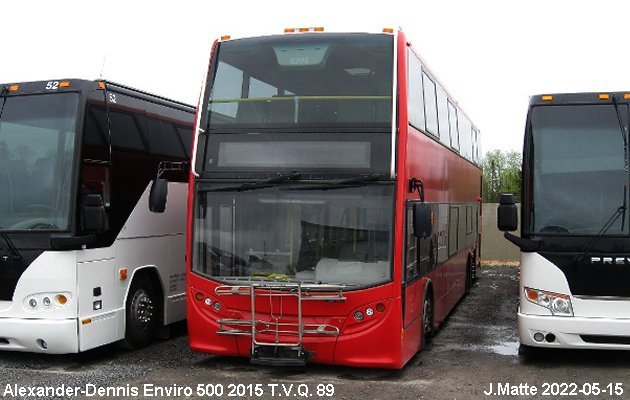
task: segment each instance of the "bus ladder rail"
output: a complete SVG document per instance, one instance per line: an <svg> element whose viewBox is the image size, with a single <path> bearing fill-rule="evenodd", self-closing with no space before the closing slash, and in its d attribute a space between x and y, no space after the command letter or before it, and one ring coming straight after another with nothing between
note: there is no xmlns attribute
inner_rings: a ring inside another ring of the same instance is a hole
<svg viewBox="0 0 630 400"><path fill-rule="evenodd" d="M303 337L307 335L338 336L340 332L338 327L330 324L303 324L302 307L302 301L346 301L341 285L318 285L295 283L257 283L252 285L238 286L220 286L215 289L216 296L249 296L251 307L251 319L218 319L219 329L217 334L221 335L252 336L251 362L260 364L287 365L303 365L310 354L303 347ZM286 298L294 298L297 303L297 322L280 322L283 315L283 303ZM256 303L257 297L259 301L264 298L269 298L270 310L270 320L266 321L256 318ZM273 341L265 341L258 338L263 334L273 336ZM281 341L280 337L295 336L296 341ZM273 299L278 299L279 310L274 310Z"/></svg>

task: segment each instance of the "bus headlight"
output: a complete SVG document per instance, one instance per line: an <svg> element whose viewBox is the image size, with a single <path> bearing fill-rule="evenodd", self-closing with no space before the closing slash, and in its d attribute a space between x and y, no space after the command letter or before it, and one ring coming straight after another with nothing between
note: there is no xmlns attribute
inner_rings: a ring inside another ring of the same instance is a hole
<svg viewBox="0 0 630 400"><path fill-rule="evenodd" d="M50 310L59 309L65 307L69 302L71 298L71 294L67 292L48 292L46 293L38 293L27 296L24 300L24 307L27 311Z"/></svg>
<svg viewBox="0 0 630 400"><path fill-rule="evenodd" d="M568 295L550 292L529 288L525 288L525 296L529 302L541 306L550 310L553 315L569 316L573 316L572 304Z"/></svg>

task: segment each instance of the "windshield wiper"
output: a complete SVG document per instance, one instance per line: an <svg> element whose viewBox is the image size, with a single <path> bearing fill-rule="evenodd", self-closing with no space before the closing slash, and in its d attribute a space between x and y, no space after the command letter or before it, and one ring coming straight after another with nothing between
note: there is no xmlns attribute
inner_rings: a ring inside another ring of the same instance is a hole
<svg viewBox="0 0 630 400"><path fill-rule="evenodd" d="M582 258L588 254L594 246L606 233L612 226L619 217L622 216L621 227L621 232L623 232L625 225L625 219L627 207L627 192L628 190L627 185L624 184L623 202L621 206L618 207L614 213L602 227L600 230L592 239L584 249L584 250L574 257L574 262L578 262L582 260Z"/></svg>
<svg viewBox="0 0 630 400"><path fill-rule="evenodd" d="M4 85L0 85L0 98L2 98L2 104L0 107L0 118L1 118L5 104L6 100L6 97L3 96L7 93L8 93L9 89Z"/></svg>
<svg viewBox="0 0 630 400"><path fill-rule="evenodd" d="M385 175L381 173L369 173L371 174L363 175L351 178L328 183L311 186L302 187L296 188L289 188L286 190L327 190L345 188L359 186L367 184L369 182L377 180Z"/></svg>
<svg viewBox="0 0 630 400"><path fill-rule="evenodd" d="M0 233L0 235L5 242L6 247L5 248L10 254L13 259L16 260L22 259L22 257L20 253L6 233Z"/></svg>
<svg viewBox="0 0 630 400"><path fill-rule="evenodd" d="M271 178L259 181L249 183L245 183L241 185L237 186L222 187L216 188L202 189L201 192L211 192L234 191L238 191L236 192L272 187L278 183L288 181L296 180L301 177L301 173L294 171L286 175L278 172L277 176Z"/></svg>
<svg viewBox="0 0 630 400"><path fill-rule="evenodd" d="M616 94L612 96L612 97L617 117L618 122L621 130L622 139L624 146L624 172L628 172L629 168L628 167L629 162L628 159L628 140L627 136L628 130L627 126L625 126L622 120L621 112L619 106Z"/></svg>

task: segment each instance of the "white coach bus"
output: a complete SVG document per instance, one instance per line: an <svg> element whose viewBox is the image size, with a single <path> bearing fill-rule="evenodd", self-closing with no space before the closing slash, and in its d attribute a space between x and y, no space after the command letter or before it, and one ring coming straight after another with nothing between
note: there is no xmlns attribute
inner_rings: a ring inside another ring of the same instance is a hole
<svg viewBox="0 0 630 400"><path fill-rule="evenodd" d="M517 211L512 195L503 195L499 209L499 229L505 231L506 238L521 248L520 273L520 302L517 319L521 343L525 346L551 348L630 349L630 225L628 207L630 185L628 133L630 110L630 92L601 92L535 95L531 97L525 132L523 158L520 238L509 233L517 229Z"/></svg>
<svg viewBox="0 0 630 400"><path fill-rule="evenodd" d="M144 346L162 327L185 318L185 222L187 187L184 163L189 157L194 109L187 105L106 81L57 80L6 84L0 86L0 350L58 353L76 353L117 341L129 348ZM168 181L168 209L163 213L150 213L148 203L149 186L158 172L158 165L166 166L160 172Z"/></svg>

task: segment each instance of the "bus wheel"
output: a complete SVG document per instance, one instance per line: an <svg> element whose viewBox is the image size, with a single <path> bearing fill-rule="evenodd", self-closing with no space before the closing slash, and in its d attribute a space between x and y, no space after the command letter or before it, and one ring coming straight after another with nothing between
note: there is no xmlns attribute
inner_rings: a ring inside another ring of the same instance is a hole
<svg viewBox="0 0 630 400"><path fill-rule="evenodd" d="M465 293L467 294L469 293L473 283L474 279L474 262L473 262L471 257L468 257L468 260L466 266L465 288Z"/></svg>
<svg viewBox="0 0 630 400"><path fill-rule="evenodd" d="M126 303L126 321L125 336L122 342L124 348L131 349L139 348L147 345L153 336L158 324L159 310L155 289L150 282L141 282L140 279L135 279L130 288Z"/></svg>
<svg viewBox="0 0 630 400"><path fill-rule="evenodd" d="M423 304L422 329L421 348L425 348L424 347L434 334L434 311L432 297L430 292L426 292L424 298Z"/></svg>

